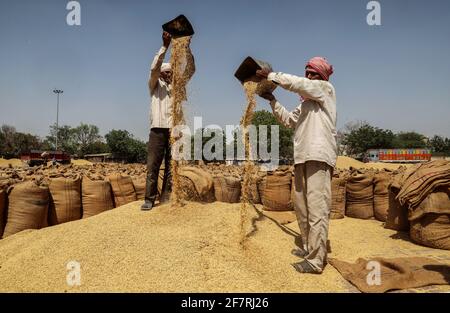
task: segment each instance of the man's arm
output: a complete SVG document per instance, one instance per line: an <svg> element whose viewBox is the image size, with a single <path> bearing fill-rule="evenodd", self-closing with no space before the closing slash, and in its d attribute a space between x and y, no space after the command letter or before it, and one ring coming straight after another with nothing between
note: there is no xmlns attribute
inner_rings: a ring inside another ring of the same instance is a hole
<svg viewBox="0 0 450 313"><path fill-rule="evenodd" d="M270 102L270 103L274 115L278 121L286 127L290 128L294 128L297 124L301 111L301 105L298 106L294 111L290 112L282 105L275 99Z"/></svg>
<svg viewBox="0 0 450 313"><path fill-rule="evenodd" d="M307 78L297 76L283 73L280 72L278 73L273 72L268 75L267 79L272 81L280 86L285 89L296 93L306 98L322 103L324 102L325 90L323 81L317 80L311 80Z"/></svg>
<svg viewBox="0 0 450 313"><path fill-rule="evenodd" d="M291 128L295 128L299 119L301 111L301 106L299 105L294 111L290 112L276 100L272 93L268 92L270 93L266 93L259 95L263 98L269 101L274 115L279 122L286 127Z"/></svg>
<svg viewBox="0 0 450 313"><path fill-rule="evenodd" d="M167 49L165 46L162 46L155 56L151 65L148 84L150 89L150 91L152 91L156 88L157 84L160 74L161 68Z"/></svg>
<svg viewBox="0 0 450 313"><path fill-rule="evenodd" d="M163 45L157 53L154 58L151 67L150 71L148 84L151 92L156 88L157 84L160 74L162 64L164 60L165 56L166 53L171 41L171 35L167 32L164 31L162 35Z"/></svg>

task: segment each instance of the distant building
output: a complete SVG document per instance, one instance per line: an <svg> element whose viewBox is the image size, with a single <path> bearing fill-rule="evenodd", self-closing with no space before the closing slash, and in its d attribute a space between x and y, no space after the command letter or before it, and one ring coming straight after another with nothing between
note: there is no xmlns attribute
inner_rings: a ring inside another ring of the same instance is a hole
<svg viewBox="0 0 450 313"><path fill-rule="evenodd" d="M101 153L99 154L87 154L84 156L84 160L85 159L92 162L97 163L113 162L115 161L112 156L112 153Z"/></svg>

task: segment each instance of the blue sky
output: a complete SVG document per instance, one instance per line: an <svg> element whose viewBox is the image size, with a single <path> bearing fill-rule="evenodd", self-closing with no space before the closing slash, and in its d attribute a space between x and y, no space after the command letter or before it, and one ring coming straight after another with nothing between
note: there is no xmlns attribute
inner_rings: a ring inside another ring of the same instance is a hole
<svg viewBox="0 0 450 313"><path fill-rule="evenodd" d="M161 24L183 13L191 20L196 33L192 40L192 49L196 59L197 71L189 87L190 93L185 112L191 121L194 115L203 117L203 124L238 124L245 104L243 89L233 75L240 62L248 55L270 62L275 70L303 76L305 62L311 57L318 55L327 57L336 69L331 81L336 87L338 106L338 129L350 121L365 120L378 127L401 131L415 130L430 136L436 134L450 137L450 58L450 3L446 1L381 1L381 26L369 26L366 22L366 0L331 1L240 1L186 0L182 1L104 0L81 0L81 26L67 26L66 21L66 0L0 0L0 124L11 124L19 130L44 136L48 134L48 126L56 120L56 98L52 91L55 87L64 89L60 109L60 123L75 126L81 122L99 125L102 135L113 129L126 129L141 139L147 139L149 128L148 121L150 101L147 85L149 66L154 55L161 45ZM275 94L289 110L298 105L298 96L276 89ZM270 109L265 100L258 100L258 109Z"/></svg>

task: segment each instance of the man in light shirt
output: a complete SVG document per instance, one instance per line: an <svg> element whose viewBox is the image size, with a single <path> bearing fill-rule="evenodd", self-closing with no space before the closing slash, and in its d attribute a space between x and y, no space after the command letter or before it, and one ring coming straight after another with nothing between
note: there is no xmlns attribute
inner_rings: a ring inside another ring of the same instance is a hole
<svg viewBox="0 0 450 313"><path fill-rule="evenodd" d="M270 73L266 70L257 70L257 75L272 81L285 89L298 94L301 98L301 103L294 111L290 112L279 103L271 92L260 95L269 101L274 114L279 122L288 127L294 129L295 193L294 205L304 247L295 249L291 252L305 260L293 264L294 268L301 273L322 273L327 261L327 244L329 221L329 215L331 207L331 179L337 156L336 133L336 99L334 86L328 81L333 71L332 66L323 57L314 57L305 66L306 78L283 73Z"/></svg>
<svg viewBox="0 0 450 313"><path fill-rule="evenodd" d="M163 44L152 61L148 84L151 97L150 132L148 147L147 172L145 201L141 208L143 210L152 210L157 196L157 187L159 170L163 160L165 161L165 170L160 199L161 204L165 202L169 199L172 183L172 177L170 167L171 154L170 135L172 124L172 100L171 96L172 88L172 71L170 63L163 63L166 53L172 38L170 34L164 31L162 36ZM192 65L194 64L192 59Z"/></svg>

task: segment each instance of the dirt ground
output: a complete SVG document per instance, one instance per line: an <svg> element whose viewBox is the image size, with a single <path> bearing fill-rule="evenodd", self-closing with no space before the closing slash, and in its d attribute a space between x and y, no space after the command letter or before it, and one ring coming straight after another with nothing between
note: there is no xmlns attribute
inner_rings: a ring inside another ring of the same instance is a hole
<svg viewBox="0 0 450 313"><path fill-rule="evenodd" d="M259 292L359 292L347 281L329 264L321 275L298 274L290 264L299 260L289 252L295 245L298 228L295 221L282 226L275 221L276 215L270 214L271 218L265 217L260 206L249 208L248 216L253 226L246 229L247 239L240 245L240 204L228 204L217 202L210 204L189 203L184 207L158 206L148 212L142 212L139 208L142 202L137 201L90 218L38 230L27 230L0 241L0 292ZM373 220L346 219L332 220L330 226L330 257L353 262L359 257L383 256L388 257L428 256L450 265L450 251L432 249L416 245L409 241L407 234L385 229L380 222ZM65 279L68 274L67 263L73 260L81 264L81 286L69 287ZM432 286L402 292L450 292L450 286Z"/></svg>

